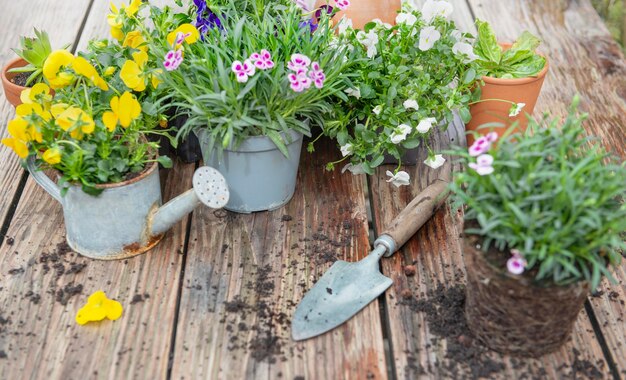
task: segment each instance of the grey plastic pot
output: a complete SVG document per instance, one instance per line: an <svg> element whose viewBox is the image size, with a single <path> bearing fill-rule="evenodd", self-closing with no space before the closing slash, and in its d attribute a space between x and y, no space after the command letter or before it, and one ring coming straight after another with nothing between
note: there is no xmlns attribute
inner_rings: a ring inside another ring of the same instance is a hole
<svg viewBox="0 0 626 380"><path fill-rule="evenodd" d="M235 149L231 147L224 149L221 158L216 150L208 151L210 135L205 129L199 129L195 131L199 139L205 165L213 166L224 175L229 186L230 198L224 209L240 213L250 213L277 209L288 203L294 194L303 139L302 134L291 130L288 135L291 142L287 146L289 156L285 157L268 136L258 136L247 138Z"/></svg>
<svg viewBox="0 0 626 380"><path fill-rule="evenodd" d="M161 207L161 191L158 164L154 163L137 177L120 183L97 185L103 191L96 197L84 192L80 186L72 185L63 196L59 187L42 172L37 171L32 155L27 161L27 168L37 183L62 205L66 229L66 238L69 245L73 250L87 257L104 260L124 259L146 252L157 244L169 228L202 203L212 208L221 208L228 201L228 189L223 177L213 168L201 167L194 173L193 182L194 187Z"/></svg>

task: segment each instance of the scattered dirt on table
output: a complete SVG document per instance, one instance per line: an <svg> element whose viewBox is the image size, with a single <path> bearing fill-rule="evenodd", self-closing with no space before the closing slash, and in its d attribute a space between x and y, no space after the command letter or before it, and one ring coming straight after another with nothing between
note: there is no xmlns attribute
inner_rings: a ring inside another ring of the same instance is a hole
<svg viewBox="0 0 626 380"><path fill-rule="evenodd" d="M25 269L21 267L17 268L14 268L9 270L8 273L10 275L16 275L21 274L25 272Z"/></svg>
<svg viewBox="0 0 626 380"><path fill-rule="evenodd" d="M465 287L460 285L447 288L440 283L435 290L428 293L427 298L422 294L419 299L413 296L400 300L399 304L407 306L413 311L425 314L425 318L430 332L434 336L427 348L433 345L438 345L443 338L446 343L446 363L435 363L440 376L455 378L488 378L497 377L505 370L505 366L500 358L501 354L494 352L476 340L467 325L464 312L465 298ZM574 361L571 366L565 365L559 368L560 375L564 378L576 379L580 378L599 379L604 377L602 370L605 363L600 360L595 364L582 358L580 352L573 349ZM511 363L519 379L542 379L548 376L543 368L538 369L530 364L533 359L511 357ZM407 367L407 373L427 374L426 369L421 367L418 359L407 352L409 360ZM429 373L435 374L432 368L428 368Z"/></svg>
<svg viewBox="0 0 626 380"><path fill-rule="evenodd" d="M14 245L15 241L16 240L12 237L7 237L6 242L7 245L12 246Z"/></svg>
<svg viewBox="0 0 626 380"><path fill-rule="evenodd" d="M8 357L5 351L4 350L0 350L0 359L6 359Z"/></svg>
<svg viewBox="0 0 626 380"><path fill-rule="evenodd" d="M72 281L71 283L67 284L62 288L57 290L56 295L56 301L65 306L68 303L69 299L73 297L82 293L83 289L83 285L81 284L74 285Z"/></svg>
<svg viewBox="0 0 626 380"><path fill-rule="evenodd" d="M40 295L33 292L34 291L29 290L24 296L24 298L26 298L30 300L34 305L39 304L41 297Z"/></svg>
<svg viewBox="0 0 626 380"><path fill-rule="evenodd" d="M142 293L144 294L135 294L131 300L130 304L132 305L135 304L142 302L143 302L149 298L151 296L147 293Z"/></svg>
<svg viewBox="0 0 626 380"><path fill-rule="evenodd" d="M293 217L289 215L283 215L281 219L281 221L286 222L292 221L293 219Z"/></svg>
<svg viewBox="0 0 626 380"><path fill-rule="evenodd" d="M404 272L406 276L410 277L415 275L416 273L416 266L414 265L406 265L404 268Z"/></svg>

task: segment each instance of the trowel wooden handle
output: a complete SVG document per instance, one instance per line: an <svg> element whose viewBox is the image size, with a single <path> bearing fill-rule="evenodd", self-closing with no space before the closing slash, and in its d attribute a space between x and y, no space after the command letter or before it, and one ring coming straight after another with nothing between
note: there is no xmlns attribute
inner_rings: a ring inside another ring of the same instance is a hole
<svg viewBox="0 0 626 380"><path fill-rule="evenodd" d="M448 183L447 179L438 179L435 183L431 184L412 200L407 206L391 223L383 234L391 237L394 241L396 250L406 243L433 215L435 211L444 201L446 197L445 194ZM390 255L395 252L389 252Z"/></svg>

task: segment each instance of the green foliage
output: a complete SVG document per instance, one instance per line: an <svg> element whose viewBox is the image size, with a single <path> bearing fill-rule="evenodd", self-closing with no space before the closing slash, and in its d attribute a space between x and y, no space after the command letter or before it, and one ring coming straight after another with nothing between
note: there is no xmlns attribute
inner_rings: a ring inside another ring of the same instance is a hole
<svg viewBox="0 0 626 380"><path fill-rule="evenodd" d="M565 121L558 119L529 120L527 132L509 135L514 127L489 152L494 157L493 174L481 176L471 168L456 174L451 186L456 206L466 205L465 220L478 223L479 228L471 228L465 231L483 238L483 250L487 251L492 245L504 253L517 248L528 262L527 268L536 274L536 281L561 285L587 280L595 289L603 276L611 277L608 267L617 265L626 246L624 235L626 228L626 187L626 164L604 150L597 140L586 135L582 125L587 116L576 113L579 99L575 98ZM466 166L475 159L463 150L456 152Z"/></svg>
<svg viewBox="0 0 626 380"><path fill-rule="evenodd" d="M52 50L47 32L34 29L35 37L20 37L20 48L13 50L16 54L26 61L28 65L18 68L11 69L10 72L15 72L19 73L23 72L27 73L31 73L27 79L26 86L30 86L33 84L42 82L43 78L42 73L44 62Z"/></svg>
<svg viewBox="0 0 626 380"><path fill-rule="evenodd" d="M476 20L476 25L478 32L478 37L476 41L475 52L478 56L477 62L481 75L500 78L521 78L530 77L538 75L545 66L546 62L545 58L535 52L541 41L536 37L527 31L524 31L510 49L505 50L499 45L494 32L490 25L486 22L480 20Z"/></svg>
<svg viewBox="0 0 626 380"><path fill-rule="evenodd" d="M334 107L329 102L330 96L341 92L344 88L342 71L345 49L329 49L333 31L329 17L323 16L316 32L311 33L310 28L299 26L303 19L302 10L289 0L277 2L221 0L208 3L219 3L212 9L220 18L223 29L215 27L209 30L203 39L184 47L184 60L178 69L164 73L162 78L170 99L179 112L188 116L188 120L178 133L180 137L197 128L206 128L209 132L211 143L210 147L220 151L230 145L238 146L245 138L260 135L270 137L283 153L288 154L282 133L292 129L309 135L308 121L322 125ZM313 87L299 93L293 91L290 87L287 64L295 53L303 54L318 62L327 76L322 89ZM268 70L259 70L245 83L239 83L231 69L232 63L237 60L242 62L253 53L263 49L270 51L275 66ZM152 41L150 49L159 52L162 58L171 47L164 41ZM178 17L183 22L189 22L196 10L192 5L188 15Z"/></svg>
<svg viewBox="0 0 626 380"><path fill-rule="evenodd" d="M471 92L477 77L477 72L469 56L455 49L460 44L464 44L471 49L471 35L457 30L454 22L438 16L430 23L425 23L420 12L405 3L400 17L408 20L393 26L372 21L364 27L364 31L353 30L350 26L340 37L338 45L350 47L354 51L347 70L350 74L350 88L337 101L335 121L325 124L324 133L336 140L344 152L349 149L343 160L350 160L349 167L372 174L374 168L382 163L386 153L400 160L405 151L427 143L430 135L439 125L445 128L453 119L456 110L466 122L470 119L469 107ZM429 25L435 27L440 36L433 46L425 50L420 49L420 33ZM432 129L417 127L420 122L433 117ZM407 101L413 104L417 103L418 107L404 106ZM404 139L397 137L404 135Z"/></svg>

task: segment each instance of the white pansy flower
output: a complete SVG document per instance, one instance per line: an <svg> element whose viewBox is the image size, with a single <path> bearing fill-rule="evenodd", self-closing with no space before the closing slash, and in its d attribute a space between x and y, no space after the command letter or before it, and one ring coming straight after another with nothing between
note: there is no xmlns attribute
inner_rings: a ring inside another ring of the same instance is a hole
<svg viewBox="0 0 626 380"><path fill-rule="evenodd" d="M352 96L358 99L361 97L360 88L356 87L358 88L349 88L343 91L347 94L347 95Z"/></svg>
<svg viewBox="0 0 626 380"><path fill-rule="evenodd" d="M416 128L418 132L423 133L427 133L437 121L435 118L428 118L421 120Z"/></svg>
<svg viewBox="0 0 626 380"><path fill-rule="evenodd" d="M424 164L432 168L432 169L436 169L442 166L445 162L446 161L442 154L438 154L433 157L428 157L424 162Z"/></svg>
<svg viewBox="0 0 626 380"><path fill-rule="evenodd" d="M439 31L433 26L423 28L420 32L419 43L419 50L426 51L432 48L435 43L440 39L441 35Z"/></svg>
<svg viewBox="0 0 626 380"><path fill-rule="evenodd" d="M343 16L339 22L337 28L339 36L340 35L344 35L349 28L353 28L353 23L351 19L344 16Z"/></svg>
<svg viewBox="0 0 626 380"><path fill-rule="evenodd" d="M353 148L352 144L348 143L346 143L346 144L340 147L341 153L343 157L344 157L351 155L353 152Z"/></svg>
<svg viewBox="0 0 626 380"><path fill-rule="evenodd" d="M461 54L466 56L465 63L468 63L473 61L477 59L478 57L474 52L473 46L471 44L464 42L456 42L453 46L451 51L455 54Z"/></svg>
<svg viewBox="0 0 626 380"><path fill-rule="evenodd" d="M345 171L349 171L354 175L362 174L366 173L363 167L363 164L354 165L351 163L349 163L343 167L341 171L343 174Z"/></svg>
<svg viewBox="0 0 626 380"><path fill-rule="evenodd" d="M518 103L514 105L513 105L510 110L509 117L515 117L519 115L526 104L524 103Z"/></svg>
<svg viewBox="0 0 626 380"><path fill-rule="evenodd" d="M402 124L398 126L399 132L394 131L390 136L391 143L398 144L405 140L407 136L412 130L411 126L410 126L406 124Z"/></svg>
<svg viewBox="0 0 626 380"><path fill-rule="evenodd" d="M377 106L373 108L372 112L378 116L382 112L383 108L383 106L381 105L377 105Z"/></svg>
<svg viewBox="0 0 626 380"><path fill-rule="evenodd" d="M416 111L419 110L419 106L417 101L413 99L409 99L405 101L404 100L403 105L406 110L413 109Z"/></svg>
<svg viewBox="0 0 626 380"><path fill-rule="evenodd" d="M390 177L387 181L389 184L389 182L396 186L396 187L405 186L410 184L410 177L408 173L404 171L399 171L398 173L394 174L390 171L386 171L386 175Z"/></svg>
<svg viewBox="0 0 626 380"><path fill-rule="evenodd" d="M372 22L373 22L379 27L383 27L386 29L391 29L392 27L392 25L388 23L384 23L381 19L377 18L375 19L373 19Z"/></svg>
<svg viewBox="0 0 626 380"><path fill-rule="evenodd" d="M453 39L458 42L462 41L463 37L463 35L461 31L456 29L452 31L451 30L450 35L452 38Z"/></svg>
<svg viewBox="0 0 626 380"><path fill-rule="evenodd" d="M405 23L410 26L414 25L417 21L417 17L411 13L399 13L396 17L396 23L398 24Z"/></svg>
<svg viewBox="0 0 626 380"><path fill-rule="evenodd" d="M435 17L442 17L446 19L450 16L453 11L453 6L446 1L440 0L427 0L422 8L422 16L423 20L427 23L431 23Z"/></svg>
<svg viewBox="0 0 626 380"><path fill-rule="evenodd" d="M377 49L376 45L378 44L379 40L378 34L373 30L371 30L367 33L360 31L357 34L357 40L363 44L363 46L367 48L367 54L369 58L374 58L377 53Z"/></svg>

